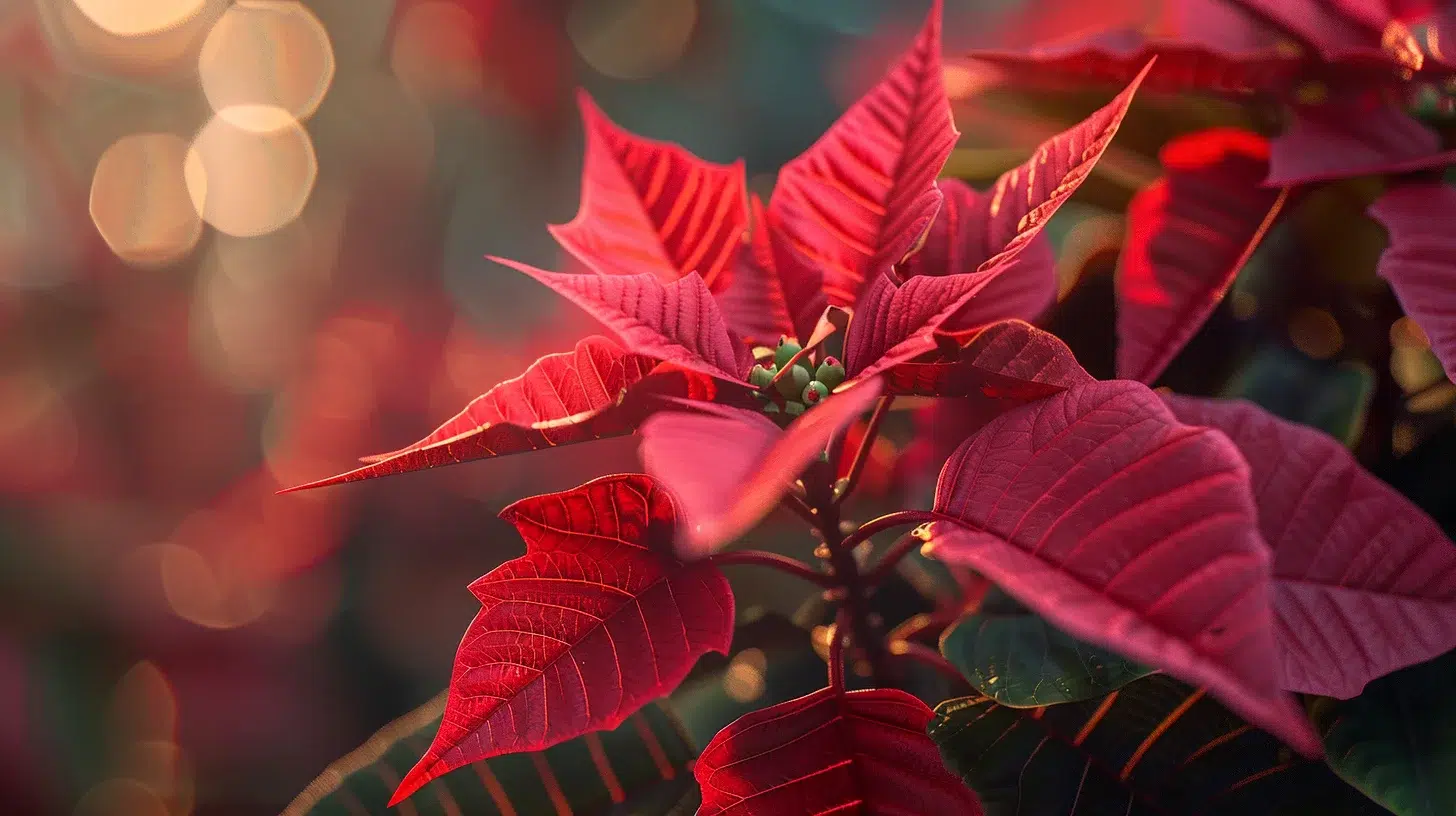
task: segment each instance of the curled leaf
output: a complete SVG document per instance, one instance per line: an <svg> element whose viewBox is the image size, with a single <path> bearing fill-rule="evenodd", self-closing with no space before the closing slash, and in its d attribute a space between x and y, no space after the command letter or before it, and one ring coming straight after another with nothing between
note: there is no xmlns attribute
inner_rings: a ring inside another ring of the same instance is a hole
<svg viewBox="0 0 1456 816"><path fill-rule="evenodd" d="M1450 228L1450 214L1456 211L1456 188L1440 182L1402 184L1388 191L1370 207L1369 214L1386 228L1390 235L1390 243L1379 259L1377 273L1390 283L1402 306L1429 336L1432 348L1449 378L1456 378L1456 237Z"/></svg>

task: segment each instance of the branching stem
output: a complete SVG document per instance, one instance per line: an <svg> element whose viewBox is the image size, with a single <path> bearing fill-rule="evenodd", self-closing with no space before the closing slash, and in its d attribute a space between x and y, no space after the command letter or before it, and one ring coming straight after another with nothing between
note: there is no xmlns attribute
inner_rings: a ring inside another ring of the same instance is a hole
<svg viewBox="0 0 1456 816"><path fill-rule="evenodd" d="M834 576L817 571L810 566L790 557L775 553L755 550L739 550L714 555L709 559L715 566L750 565L770 568L799 578L825 588L834 588L839 584Z"/></svg>
<svg viewBox="0 0 1456 816"><path fill-rule="evenodd" d="M880 427L893 404L894 398L888 396L880 398L866 428L864 435L859 444L846 477L835 486L834 502L839 505L853 493L866 466L879 432Z"/></svg>

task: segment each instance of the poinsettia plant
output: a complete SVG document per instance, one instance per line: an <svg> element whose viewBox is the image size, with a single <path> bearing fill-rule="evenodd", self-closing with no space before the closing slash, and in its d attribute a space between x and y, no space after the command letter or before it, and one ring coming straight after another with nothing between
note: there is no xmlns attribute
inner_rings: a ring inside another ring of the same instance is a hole
<svg viewBox="0 0 1456 816"><path fill-rule="evenodd" d="M1135 202L1127 279L1147 289L1119 319L1121 336L1146 338L1119 365L1130 379L1097 381L1058 338L1031 325L1057 291L1051 249L1041 231L1111 143L1141 83L1192 84L1179 51L1150 53L1115 98L981 191L938 177L958 138L943 82L938 2L914 43L883 79L781 173L767 205L748 193L742 163L720 166L620 129L583 95L587 148L579 215L551 231L570 257L563 273L502 260L587 311L615 335L590 337L489 390L421 441L299 490L639 432L644 473L607 475L567 491L524 498L503 510L527 549L469 586L482 605L462 640L446 697L395 730L412 735L432 726L427 749L394 784L391 805L429 796L454 804L453 771L470 766L491 812L514 813L504 758L530 755L537 794L559 813L586 812L561 769L573 751L610 804L633 802L644 812L783 814L846 812L935 814L1228 813L1440 813L1450 789L1418 780L1431 758L1388 731L1353 729L1330 709L1349 702L1348 719L1379 719L1361 692L1442 658L1456 648L1456 548L1418 507L1365 471L1338 441L1247 404L1158 393L1146 386L1195 327L1289 193L1259 186L1271 155L1267 143L1240 131L1205 134L1167 148L1168 179ZM735 598L722 566L755 566L803 579L832 607L822 689L742 715L681 763L646 719L707 654L733 651ZM925 466L940 470L933 501L855 523L847 518L876 439L899 399L939 400L956 415L955 452ZM1452 273L1430 204L1450 194L1437 183L1402 185L1375 210L1395 240L1385 262L1396 281L1438 283ZM953 587L931 611L886 621L880 597L902 566L921 556L943 569ZM780 507L803 524L801 556L735 547ZM690 766L696 783L642 805L622 752L651 756L661 782ZM903 664L935 672L945 695L918 694ZM1441 351L1446 311L1434 300L1428 330ZM874 559L874 535L907 530ZM1245 81L1295 70L1281 64L1241 74ZM1369 74L1380 49L1351 58ZM1336 66L1346 52L1331 46L1316 53ZM853 446L846 430L869 415ZM1234 67L1246 57L1214 50ZM1321 761L1334 738L1341 756Z"/></svg>

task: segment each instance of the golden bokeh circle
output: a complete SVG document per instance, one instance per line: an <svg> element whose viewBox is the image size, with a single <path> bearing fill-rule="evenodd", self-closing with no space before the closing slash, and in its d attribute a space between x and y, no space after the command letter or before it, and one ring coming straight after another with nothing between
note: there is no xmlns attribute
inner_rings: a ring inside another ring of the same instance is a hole
<svg viewBox="0 0 1456 816"><path fill-rule="evenodd" d="M302 212L317 179L317 159L310 136L291 114L280 107L260 106L233 106L215 114L196 136L188 150L184 166L184 179L193 206L202 219L226 234L243 237L267 234L291 222Z"/></svg>
<svg viewBox="0 0 1456 816"><path fill-rule="evenodd" d="M212 27L198 55L198 72L202 88L214 112L240 106L266 106L282 109L301 121L316 111L327 92L335 73L335 57L328 33L316 14L298 2L259 2L255 0L241 0L228 8Z"/></svg>
<svg viewBox="0 0 1456 816"><path fill-rule="evenodd" d="M99 160L93 174L89 197L89 212L94 225L110 249L122 260L138 266L164 265L186 256L195 246L201 234L201 221L191 202L183 172L188 145L181 137L170 133L141 133L123 137L108 147Z"/></svg>

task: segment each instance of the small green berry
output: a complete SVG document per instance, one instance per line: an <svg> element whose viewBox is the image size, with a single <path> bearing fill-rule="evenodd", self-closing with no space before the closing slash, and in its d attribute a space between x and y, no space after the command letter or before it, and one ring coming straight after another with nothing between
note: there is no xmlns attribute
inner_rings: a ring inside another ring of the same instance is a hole
<svg viewBox="0 0 1456 816"><path fill-rule="evenodd" d="M812 381L804 389L801 395L801 400L806 406L811 407L822 401L829 393L829 389L824 383L817 381Z"/></svg>
<svg viewBox="0 0 1456 816"><path fill-rule="evenodd" d="M776 403L770 402L764 408L764 412L767 414L772 414L779 413L781 410L780 406Z"/></svg>
<svg viewBox="0 0 1456 816"><path fill-rule="evenodd" d="M825 358L818 367L815 373L814 379L823 384L831 391L844 381L846 374L845 367L835 358L831 356Z"/></svg>
<svg viewBox="0 0 1456 816"><path fill-rule="evenodd" d="M806 409L802 403L792 400L785 403L784 412L790 416L798 416L804 413Z"/></svg>
<svg viewBox="0 0 1456 816"><path fill-rule="evenodd" d="M775 353L774 361L776 366L781 367L785 365L796 355L801 351L802 347L796 342L785 336L781 338L780 343Z"/></svg>
<svg viewBox="0 0 1456 816"><path fill-rule="evenodd" d="M776 370L776 365L772 370L761 365L755 365L751 370L749 376L749 382L757 388L765 388L771 383Z"/></svg>
<svg viewBox="0 0 1456 816"><path fill-rule="evenodd" d="M803 392L804 388L808 386L812 379L808 369L795 364L789 372L779 379L776 387L780 394L789 399L797 399Z"/></svg>

